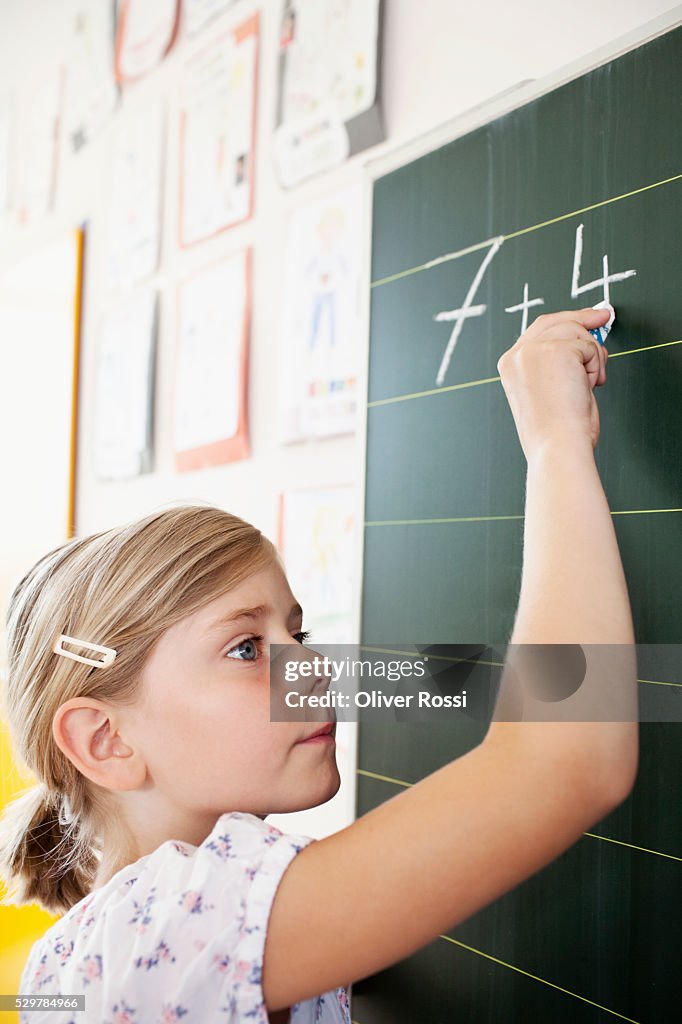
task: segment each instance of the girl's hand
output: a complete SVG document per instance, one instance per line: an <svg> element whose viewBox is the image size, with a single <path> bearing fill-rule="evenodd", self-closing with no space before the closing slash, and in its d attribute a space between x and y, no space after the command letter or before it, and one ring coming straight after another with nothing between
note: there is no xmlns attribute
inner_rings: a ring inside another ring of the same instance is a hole
<svg viewBox="0 0 682 1024"><path fill-rule="evenodd" d="M603 326L609 318L608 310L585 309L541 315L498 360L497 367L515 422L520 441L527 461L544 442L558 438L583 441L588 437L594 449L599 436L599 414L593 388L606 382L607 349L595 340L588 329Z"/></svg>

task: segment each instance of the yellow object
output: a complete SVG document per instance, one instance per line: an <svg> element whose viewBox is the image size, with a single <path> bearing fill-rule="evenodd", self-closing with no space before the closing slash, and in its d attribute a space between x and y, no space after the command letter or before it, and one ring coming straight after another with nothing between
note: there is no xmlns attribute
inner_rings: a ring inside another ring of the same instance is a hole
<svg viewBox="0 0 682 1024"><path fill-rule="evenodd" d="M47 913L36 905L26 907L0 906L0 992L7 994L18 994L20 977L31 946L57 918ZM26 787L28 781L20 775L12 758L8 732L5 721L0 720L0 804L3 808L8 803ZM2 1014L2 1020L12 1024L18 1024L18 1013ZM0 899L5 897L4 886L0 894Z"/></svg>

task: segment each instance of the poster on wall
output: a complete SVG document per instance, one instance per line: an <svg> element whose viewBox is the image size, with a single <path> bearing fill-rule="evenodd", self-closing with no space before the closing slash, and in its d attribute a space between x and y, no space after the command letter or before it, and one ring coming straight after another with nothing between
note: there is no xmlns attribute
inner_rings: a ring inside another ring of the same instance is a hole
<svg viewBox="0 0 682 1024"><path fill-rule="evenodd" d="M153 432L158 293L150 289L117 306L104 320L100 330L96 377L96 396L94 456L95 472L100 480L122 479L150 472L153 467Z"/></svg>
<svg viewBox="0 0 682 1024"><path fill-rule="evenodd" d="M107 122L117 104L119 92L114 72L115 8L114 0L101 0L88 4L82 0L73 19L66 89L65 114L67 139L71 148L75 153L85 147Z"/></svg>
<svg viewBox="0 0 682 1024"><path fill-rule="evenodd" d="M276 165L281 184L288 187L339 164L346 159L384 139L380 105L380 62L383 8L380 0L284 0L279 28L278 101L274 148Z"/></svg>
<svg viewBox="0 0 682 1024"><path fill-rule="evenodd" d="M204 27L234 4L236 0L184 0L183 7L183 18L184 30L191 37L201 31Z"/></svg>
<svg viewBox="0 0 682 1024"><path fill-rule="evenodd" d="M297 209L291 214L286 247L280 354L280 440L284 443L355 432L357 411L357 377L360 354L361 318L361 260L363 229L362 187L355 184L311 205Z"/></svg>
<svg viewBox="0 0 682 1024"><path fill-rule="evenodd" d="M12 165L13 151L13 138L14 124L12 100L9 94L0 95L0 218L10 212L12 201L13 169Z"/></svg>
<svg viewBox="0 0 682 1024"><path fill-rule="evenodd" d="M181 104L180 242L185 247L246 220L252 215L253 198L259 28L259 18L257 14L208 46L186 68Z"/></svg>
<svg viewBox="0 0 682 1024"><path fill-rule="evenodd" d="M248 354L251 311L251 250L243 250L229 259L193 275L179 288L178 339L175 367L175 392L173 421L175 468L180 472L222 464L243 458L250 454L247 423Z"/></svg>
<svg viewBox="0 0 682 1024"><path fill-rule="evenodd" d="M23 159L19 177L20 191L18 215L21 222L27 222L42 217L52 210L55 202L60 133L63 104L64 80L63 68L55 68L42 77L31 91L22 121L23 133Z"/></svg>
<svg viewBox="0 0 682 1024"><path fill-rule="evenodd" d="M355 491L352 486L344 485L330 488L292 490L279 494L278 523L278 546L292 591L304 610L303 628L310 631L309 645L356 643L352 628L354 572L355 562Z"/></svg>
<svg viewBox="0 0 682 1024"><path fill-rule="evenodd" d="M162 97L157 97L148 106L131 113L121 121L112 143L108 270L108 281L112 289L127 288L147 278L157 270L159 260L162 213L162 181L164 138L164 110Z"/></svg>
<svg viewBox="0 0 682 1024"><path fill-rule="evenodd" d="M180 0L118 0L115 52L115 69L117 80L122 83L134 81L147 74L157 66L172 47L177 33L180 14Z"/></svg>

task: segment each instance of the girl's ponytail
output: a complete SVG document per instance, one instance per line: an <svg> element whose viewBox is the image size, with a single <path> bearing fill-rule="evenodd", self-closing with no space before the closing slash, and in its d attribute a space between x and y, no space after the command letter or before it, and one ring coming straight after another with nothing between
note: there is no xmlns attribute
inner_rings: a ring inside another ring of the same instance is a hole
<svg viewBox="0 0 682 1024"><path fill-rule="evenodd" d="M50 791L43 782L26 791L5 808L0 819L0 871L9 891L3 899L4 904L19 905L36 901L51 913L60 914L68 910L89 892L99 863L88 829L74 812L67 795Z"/></svg>

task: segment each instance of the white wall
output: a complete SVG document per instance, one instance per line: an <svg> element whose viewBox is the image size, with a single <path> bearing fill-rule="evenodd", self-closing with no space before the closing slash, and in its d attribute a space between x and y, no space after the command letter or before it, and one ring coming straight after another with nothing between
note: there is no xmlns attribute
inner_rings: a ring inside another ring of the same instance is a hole
<svg viewBox="0 0 682 1024"><path fill-rule="evenodd" d="M192 42L181 39L158 71L127 89L110 125L87 149L75 155L62 148L58 171L56 211L42 223L26 227L0 222L0 267L6 266L60 233L86 220L88 224L81 367L76 523L79 535L111 526L177 500L208 500L252 521L274 540L276 525L276 494L287 487L353 482L362 487L363 466L362 435L282 447L276 441L277 349L286 220L290 208L365 177L364 162L392 151L524 79L544 77L671 9L667 0L575 0L568 2L489 0L386 0L383 87L386 142L334 171L285 193L277 183L271 153L271 134L276 109L275 80L280 0L243 0ZM156 464L155 472L121 484L95 480L88 441L93 431L93 387L97 331L103 311L113 302L104 285L112 130L116 122L161 93L167 102L164 214L161 265L156 281L163 290L157 375ZM246 245L254 246L254 295L249 392L252 457L236 463L179 475L174 472L170 439L171 378L175 333L175 287L188 273ZM203 244L181 251L177 243L178 94L181 65L211 38L256 9L263 13L254 219ZM11 85L20 103L46 69L62 59L78 0L0 0L0 92ZM273 823L319 835L345 821L346 805L336 799L325 808L300 815L272 816ZM0 538L0 556L12 539ZM14 480L11 487L19 494L22 481Z"/></svg>

